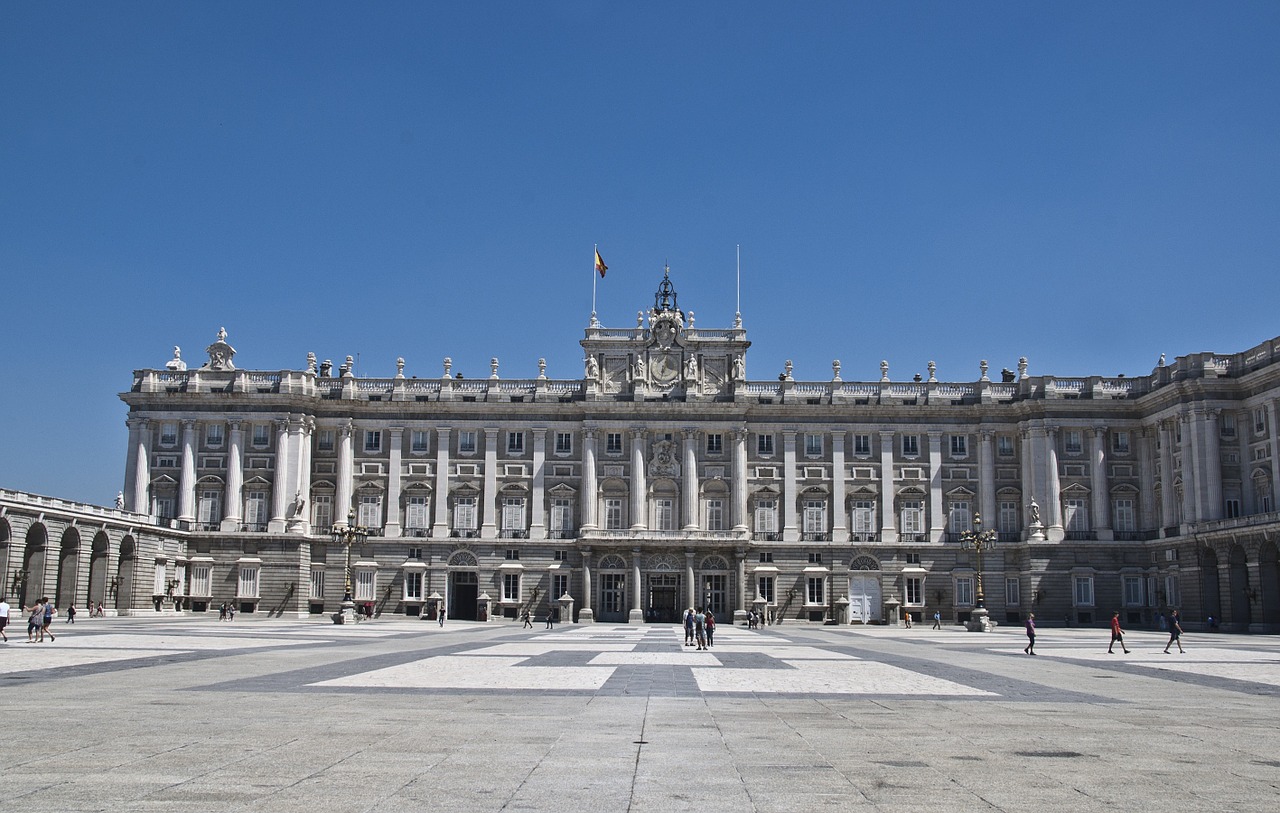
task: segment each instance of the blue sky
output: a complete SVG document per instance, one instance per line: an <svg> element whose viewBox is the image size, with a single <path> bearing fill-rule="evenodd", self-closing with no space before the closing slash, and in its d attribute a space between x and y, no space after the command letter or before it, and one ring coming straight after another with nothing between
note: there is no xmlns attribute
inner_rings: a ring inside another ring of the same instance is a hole
<svg viewBox="0 0 1280 813"><path fill-rule="evenodd" d="M597 290L603 324L629 327L669 266L683 306L705 327L728 326L734 315L735 246L742 245L742 314L751 340L748 376L772 379L791 358L798 379L826 379L838 357L846 380L875 380L881 358L902 381L935 360L942 380L974 381L982 357L997 371L1028 355L1032 375L1147 374L1160 353L1237 352L1276 335L1280 245L1280 4L1272 3L394 3L10 3L0 4L0 343L8 368L0 412L0 486L108 504L123 482L126 410L117 398L137 368L162 367L175 343L193 363L224 325L245 369L301 368L309 350L322 359L358 355L360 375L389 376L402 355L409 375L438 376L445 355L467 376L484 375L496 355L504 377L532 377L542 356L552 378L581 375L579 340L590 312L593 243L611 267Z"/></svg>

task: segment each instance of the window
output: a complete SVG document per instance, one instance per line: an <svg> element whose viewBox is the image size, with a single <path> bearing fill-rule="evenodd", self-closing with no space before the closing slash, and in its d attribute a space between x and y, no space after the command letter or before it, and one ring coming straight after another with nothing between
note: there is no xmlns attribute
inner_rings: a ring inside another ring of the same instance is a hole
<svg viewBox="0 0 1280 813"><path fill-rule="evenodd" d="M904 580L905 604L913 606L923 606L923 578L919 577L906 577Z"/></svg>
<svg viewBox="0 0 1280 813"><path fill-rule="evenodd" d="M822 435L818 434L804 434L804 453L806 457L821 457L823 453Z"/></svg>
<svg viewBox="0 0 1280 813"><path fill-rule="evenodd" d="M153 595L163 595L166 591L166 564L163 562L155 562L153 572Z"/></svg>
<svg viewBox="0 0 1280 813"><path fill-rule="evenodd" d="M407 550L407 554L406 558L409 560L423 560L423 547L409 547Z"/></svg>
<svg viewBox="0 0 1280 813"><path fill-rule="evenodd" d="M1064 524L1068 532L1085 532L1089 530L1089 521L1086 500L1077 498L1064 499Z"/></svg>
<svg viewBox="0 0 1280 813"><path fill-rule="evenodd" d="M504 560L509 561L519 561L520 557L520 550L516 548L510 548L505 550Z"/></svg>
<svg viewBox="0 0 1280 813"><path fill-rule="evenodd" d="M774 595L775 578L771 576L762 576L757 578L757 597L764 600L768 604L773 604L775 600Z"/></svg>
<svg viewBox="0 0 1280 813"><path fill-rule="evenodd" d="M454 507L454 522L453 526L455 530L471 531L476 529L476 514L477 498L473 496L463 496L456 499Z"/></svg>
<svg viewBox="0 0 1280 813"><path fill-rule="evenodd" d="M1005 603L1007 607L1015 607L1020 606L1021 602L1020 597L1020 581L1018 577L1006 577L1005 582Z"/></svg>
<svg viewBox="0 0 1280 813"><path fill-rule="evenodd" d="M552 601L558 601L560 597L568 594L569 584L569 578L567 574L552 574L552 593L548 598ZM560 612L556 610L553 612Z"/></svg>
<svg viewBox="0 0 1280 813"><path fill-rule="evenodd" d="M706 529L710 531L717 531L724 530L724 501L721 499L708 499L705 506L706 518Z"/></svg>
<svg viewBox="0 0 1280 813"><path fill-rule="evenodd" d="M270 441L269 434L269 426L264 424L258 424L253 426L252 435L252 445L257 448L264 448L268 446Z"/></svg>
<svg viewBox="0 0 1280 813"><path fill-rule="evenodd" d="M720 433L708 433L706 436L706 451L708 455L719 455L723 453L723 435Z"/></svg>
<svg viewBox="0 0 1280 813"><path fill-rule="evenodd" d="M768 457L774 455L774 436L770 434L762 434L757 436L757 452L759 456Z"/></svg>
<svg viewBox="0 0 1280 813"><path fill-rule="evenodd" d="M210 448L220 448L223 444L224 439L223 430L223 424L215 423L206 426L205 445Z"/></svg>
<svg viewBox="0 0 1280 813"><path fill-rule="evenodd" d="M244 599L257 599L259 594L259 566L255 564L251 565L242 564L239 568L237 587L237 598Z"/></svg>
<svg viewBox="0 0 1280 813"><path fill-rule="evenodd" d="M905 554L905 560L908 565L915 565L917 566L921 564L921 558L919 552L910 552Z"/></svg>
<svg viewBox="0 0 1280 813"><path fill-rule="evenodd" d="M1136 531L1134 500L1130 498L1118 498L1113 501L1114 530L1118 532L1130 533Z"/></svg>
<svg viewBox="0 0 1280 813"><path fill-rule="evenodd" d="M758 561L763 564L769 563L773 563L773 553L769 551L763 551L759 552Z"/></svg>
<svg viewBox="0 0 1280 813"><path fill-rule="evenodd" d="M603 573L601 580L601 586L602 610L607 613L619 613L623 611L626 593L626 580L624 574L614 573Z"/></svg>
<svg viewBox="0 0 1280 813"><path fill-rule="evenodd" d="M822 565L822 553L820 552L812 551L808 553L808 563L811 565Z"/></svg>
<svg viewBox="0 0 1280 813"><path fill-rule="evenodd" d="M334 431L329 429L322 429L317 432L317 448L321 451L332 451L334 448Z"/></svg>
<svg viewBox="0 0 1280 813"><path fill-rule="evenodd" d="M1254 431L1256 435L1263 435L1266 430L1266 417L1265 408L1259 407L1254 410Z"/></svg>
<svg viewBox="0 0 1280 813"><path fill-rule="evenodd" d="M266 524L268 518L267 513L267 491L251 490L246 493L244 511L244 523L251 529L258 529Z"/></svg>
<svg viewBox="0 0 1280 813"><path fill-rule="evenodd" d="M998 503L998 533L1017 533L1020 529L1020 510L1018 501L1003 500Z"/></svg>
<svg viewBox="0 0 1280 813"><path fill-rule="evenodd" d="M571 500L564 498L553 498L551 509L551 529L555 538L563 538L563 535L571 533L573 529L572 510Z"/></svg>
<svg viewBox="0 0 1280 813"><path fill-rule="evenodd" d="M1224 503L1224 515L1227 519L1241 517L1241 500L1233 498L1227 498Z"/></svg>
<svg viewBox="0 0 1280 813"><path fill-rule="evenodd" d="M1074 578L1073 605L1077 607L1090 607L1094 606L1094 581L1092 576L1077 576Z"/></svg>
<svg viewBox="0 0 1280 813"><path fill-rule="evenodd" d="M905 457L915 457L919 456L919 435L904 435L902 438L902 455Z"/></svg>
<svg viewBox="0 0 1280 813"><path fill-rule="evenodd" d="M966 501L954 501L949 504L948 528L951 533L960 533L972 530L970 503Z"/></svg>
<svg viewBox="0 0 1280 813"><path fill-rule="evenodd" d="M755 530L757 534L775 534L777 530L777 500L756 500L755 519Z"/></svg>
<svg viewBox="0 0 1280 813"><path fill-rule="evenodd" d="M871 455L871 435L857 434L854 437L854 452L855 456L863 457L867 457Z"/></svg>
<svg viewBox="0 0 1280 813"><path fill-rule="evenodd" d="M380 430L366 430L364 434L364 451L367 453L376 453L381 451L382 445L382 434Z"/></svg>
<svg viewBox="0 0 1280 813"><path fill-rule="evenodd" d="M1180 584L1177 575L1170 574L1165 576L1165 587L1166 595L1165 602L1167 606L1174 607L1178 606L1181 602L1180 597Z"/></svg>
<svg viewBox="0 0 1280 813"><path fill-rule="evenodd" d="M1119 454L1128 454L1130 451L1130 432L1122 430L1116 430L1112 432L1112 452Z"/></svg>
<svg viewBox="0 0 1280 813"><path fill-rule="evenodd" d="M430 432L425 430L412 430L411 435L411 452L418 453L424 453L429 451L430 443Z"/></svg>
<svg viewBox="0 0 1280 813"><path fill-rule="evenodd" d="M972 606L974 603L974 583L972 577L958 577L955 581L955 603L959 606Z"/></svg>
<svg viewBox="0 0 1280 813"><path fill-rule="evenodd" d="M606 433L606 454L613 455L621 455L623 450L622 433L612 432Z"/></svg>
<svg viewBox="0 0 1280 813"><path fill-rule="evenodd" d="M408 601L420 601L423 597L423 574L418 571L409 571L404 574L404 599Z"/></svg>
<svg viewBox="0 0 1280 813"><path fill-rule="evenodd" d="M428 500L426 496L409 496L407 502L405 520L405 528L410 529L424 529L428 527Z"/></svg>
<svg viewBox="0 0 1280 813"><path fill-rule="evenodd" d="M963 435L951 435L950 440L951 456L954 458L967 458L967 436Z"/></svg>
<svg viewBox="0 0 1280 813"><path fill-rule="evenodd" d="M572 453L572 441L573 435L569 432L555 432L554 453L558 455L568 455Z"/></svg>
<svg viewBox="0 0 1280 813"><path fill-rule="evenodd" d="M361 569L354 572L354 601L374 601L376 575L375 571L367 569Z"/></svg>
<svg viewBox="0 0 1280 813"><path fill-rule="evenodd" d="M198 505L198 522L203 526L209 526L219 522L221 518L221 493L216 490L200 490Z"/></svg>
<svg viewBox="0 0 1280 813"><path fill-rule="evenodd" d="M511 455L523 455L525 444L524 442L525 436L523 432L509 432L507 436L507 452Z"/></svg>
<svg viewBox="0 0 1280 813"><path fill-rule="evenodd" d="M1070 455L1078 455L1082 453L1082 433L1078 430L1068 430L1064 432L1064 448L1066 453Z"/></svg>
<svg viewBox="0 0 1280 813"><path fill-rule="evenodd" d="M519 531L525 529L525 501L523 497L508 497L503 499L502 514L502 529L510 531Z"/></svg>
<svg viewBox="0 0 1280 813"><path fill-rule="evenodd" d="M1224 438L1235 438L1237 433L1237 426L1235 413L1228 413L1221 414L1220 435Z"/></svg>
<svg viewBox="0 0 1280 813"><path fill-rule="evenodd" d="M382 509L382 496L378 494L365 494L360 496L358 510L358 524L367 528L381 527Z"/></svg>
<svg viewBox="0 0 1280 813"><path fill-rule="evenodd" d="M806 500L803 504L803 528L805 534L824 534L826 530L825 509L825 501L817 500Z"/></svg>
<svg viewBox="0 0 1280 813"><path fill-rule="evenodd" d="M675 531L674 500L670 498L660 498L655 501L655 519L656 529L662 531Z"/></svg>
<svg viewBox="0 0 1280 813"><path fill-rule="evenodd" d="M857 534L870 534L876 532L875 502L871 500L855 500L853 504L852 517L852 531Z"/></svg>
<svg viewBox="0 0 1280 813"><path fill-rule="evenodd" d="M312 528L318 532L326 532L333 524L333 496L328 494L315 494L312 500Z"/></svg>
<svg viewBox="0 0 1280 813"><path fill-rule="evenodd" d="M623 527L623 500L615 498L607 498L605 501L605 528L608 530L621 530Z"/></svg>
<svg viewBox="0 0 1280 813"><path fill-rule="evenodd" d="M207 565L196 564L192 566L190 591L192 596L201 597L207 597L211 595L211 588L212 584L211 575L211 566Z"/></svg>
<svg viewBox="0 0 1280 813"><path fill-rule="evenodd" d="M174 447L177 443L177 423L164 423L161 425L160 438L160 446L165 447Z"/></svg>
<svg viewBox="0 0 1280 813"><path fill-rule="evenodd" d="M825 581L825 577L808 577L807 582L806 603L813 605L820 605L825 603L825 595L824 591Z"/></svg>
<svg viewBox="0 0 1280 813"><path fill-rule="evenodd" d="M1013 457L1015 453L1014 446L1014 437L1007 435L997 435L997 454L1002 457Z"/></svg>
<svg viewBox="0 0 1280 813"><path fill-rule="evenodd" d="M463 430L458 433L458 450L460 454L474 454L477 449L477 433L473 430Z"/></svg>
<svg viewBox="0 0 1280 813"><path fill-rule="evenodd" d="M553 552L553 561L568 561L568 551L563 549L558 549Z"/></svg>
<svg viewBox="0 0 1280 813"><path fill-rule="evenodd" d="M1139 607L1143 606L1143 580L1141 576L1137 575L1125 575L1123 578L1123 602L1126 607Z"/></svg>
<svg viewBox="0 0 1280 813"><path fill-rule="evenodd" d="M906 500L902 502L901 513L901 526L903 534L920 534L924 532L924 505L922 500Z"/></svg>

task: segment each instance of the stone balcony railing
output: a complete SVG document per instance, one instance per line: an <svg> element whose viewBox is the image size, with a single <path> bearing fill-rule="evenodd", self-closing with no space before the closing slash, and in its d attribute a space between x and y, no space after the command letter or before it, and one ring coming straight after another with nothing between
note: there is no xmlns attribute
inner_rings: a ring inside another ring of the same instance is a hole
<svg viewBox="0 0 1280 813"><path fill-rule="evenodd" d="M733 543L746 543L752 538L747 530L726 530L722 531L694 530L663 531L622 529L618 530L584 529L579 532L579 540L585 544L638 544L691 545L721 545Z"/></svg>
<svg viewBox="0 0 1280 813"><path fill-rule="evenodd" d="M152 516L129 511L7 489L0 489L0 501L10 506L28 508L39 511L46 511L83 518L93 518L131 525L143 525L155 527L168 527L168 520L162 520Z"/></svg>

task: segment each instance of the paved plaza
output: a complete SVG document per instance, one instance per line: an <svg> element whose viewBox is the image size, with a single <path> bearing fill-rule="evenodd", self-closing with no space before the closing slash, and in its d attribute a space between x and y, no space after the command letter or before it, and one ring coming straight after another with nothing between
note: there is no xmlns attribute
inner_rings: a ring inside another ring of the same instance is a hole
<svg viewBox="0 0 1280 813"><path fill-rule="evenodd" d="M1131 655L1107 654L1107 630L1043 629L1036 658L1024 655L1020 628L977 635L949 629L849 628L789 625L758 631L721 626L710 652L683 646L682 630L667 625L522 627L517 623L485 624L384 619L339 628L323 621L244 619L227 624L207 618L87 619L56 626L57 642L26 644L25 624L10 626L9 644L0 644L0 707L7 752L0 791L0 811L448 811L1037 811L1275 811L1280 805L1280 638L1189 634L1186 654L1163 654L1166 635L1130 632Z"/></svg>

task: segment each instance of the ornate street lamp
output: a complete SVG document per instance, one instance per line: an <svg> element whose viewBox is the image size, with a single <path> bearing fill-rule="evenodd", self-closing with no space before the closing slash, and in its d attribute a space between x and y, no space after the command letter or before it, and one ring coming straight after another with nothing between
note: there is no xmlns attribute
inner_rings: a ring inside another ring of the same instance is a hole
<svg viewBox="0 0 1280 813"><path fill-rule="evenodd" d="M355 524L356 516L353 509L348 515L346 524L335 524L331 530L331 537L335 545L344 545L346 550L344 594L341 611L342 624L354 620L354 604L352 588L351 549L353 544L364 544L368 535L368 529Z"/></svg>
<svg viewBox="0 0 1280 813"><path fill-rule="evenodd" d="M982 556L983 552L992 548L998 539L998 532L992 529L982 530L981 516L975 513L973 530L963 531L960 538L962 548L975 551L977 576L976 593L976 605L969 626L970 631L990 631L991 625L985 605Z"/></svg>

